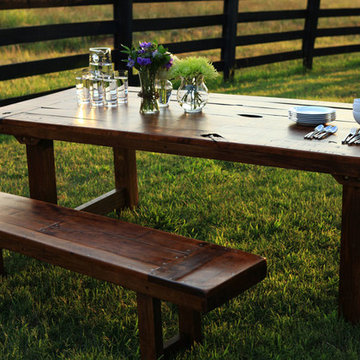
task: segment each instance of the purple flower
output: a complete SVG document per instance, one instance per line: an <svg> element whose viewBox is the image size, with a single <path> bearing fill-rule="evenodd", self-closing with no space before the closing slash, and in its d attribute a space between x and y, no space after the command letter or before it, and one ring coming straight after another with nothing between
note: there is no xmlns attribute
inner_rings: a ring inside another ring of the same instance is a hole
<svg viewBox="0 0 360 360"><path fill-rule="evenodd" d="M133 59L129 58L128 57L128 61L126 66L130 68L131 68L135 65L135 61Z"/></svg>
<svg viewBox="0 0 360 360"><path fill-rule="evenodd" d="M155 56L159 53L158 50L156 50L152 52L152 56L155 57L157 57Z"/></svg>
<svg viewBox="0 0 360 360"><path fill-rule="evenodd" d="M151 47L152 45L152 43L150 42L143 42L139 44L140 48L147 49Z"/></svg>
<svg viewBox="0 0 360 360"><path fill-rule="evenodd" d="M141 66L145 66L151 64L151 59L149 58L144 58L138 57L137 59L137 63Z"/></svg>
<svg viewBox="0 0 360 360"><path fill-rule="evenodd" d="M144 54L146 51L147 50L141 49L138 51L138 54Z"/></svg>
<svg viewBox="0 0 360 360"><path fill-rule="evenodd" d="M170 58L169 62L165 65L165 67L168 71L170 68L173 64L173 58Z"/></svg>

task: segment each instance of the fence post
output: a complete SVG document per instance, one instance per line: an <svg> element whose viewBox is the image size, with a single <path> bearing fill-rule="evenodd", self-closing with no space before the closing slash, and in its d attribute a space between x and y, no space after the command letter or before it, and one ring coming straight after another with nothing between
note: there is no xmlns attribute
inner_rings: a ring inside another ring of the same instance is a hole
<svg viewBox="0 0 360 360"><path fill-rule="evenodd" d="M125 58L125 55L121 53L121 43L130 47L132 44L132 31L133 9L133 0L113 0L113 11L114 21L116 25L116 31L114 35L114 43L113 60L115 64L115 69L124 68L125 64L121 60Z"/></svg>
<svg viewBox="0 0 360 360"><path fill-rule="evenodd" d="M305 22L303 44L303 66L309 69L312 69L314 48L317 32L318 19L320 6L320 0L308 0L307 4L307 8Z"/></svg>
<svg viewBox="0 0 360 360"><path fill-rule="evenodd" d="M238 0L224 0L224 8L223 13L224 17L223 22L223 29L222 33L223 41L223 46L221 52L221 59L224 63L224 80L228 80L233 78L234 74L234 70L236 53L236 42L237 30L238 8Z"/></svg>

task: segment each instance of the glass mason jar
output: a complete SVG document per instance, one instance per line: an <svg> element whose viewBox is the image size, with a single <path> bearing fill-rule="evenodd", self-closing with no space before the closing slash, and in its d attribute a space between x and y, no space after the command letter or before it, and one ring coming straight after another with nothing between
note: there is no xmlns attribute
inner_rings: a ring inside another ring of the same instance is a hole
<svg viewBox="0 0 360 360"><path fill-rule="evenodd" d="M186 113L194 113L201 112L203 108L206 104L208 100L208 90L204 82L204 78L201 74L200 76L189 78L181 78L181 84L177 92L177 100Z"/></svg>
<svg viewBox="0 0 360 360"><path fill-rule="evenodd" d="M141 98L140 113L145 115L150 114L155 114L159 112L159 106L157 100L158 95L157 94L155 86L155 80L156 74L147 68L145 67L139 71L139 75L141 91L140 91L139 95Z"/></svg>
<svg viewBox="0 0 360 360"><path fill-rule="evenodd" d="M171 82L167 79L159 78L157 78L155 82L155 88L158 94L158 100L159 106L160 108L164 108L169 106L170 97L172 92L173 87Z"/></svg>

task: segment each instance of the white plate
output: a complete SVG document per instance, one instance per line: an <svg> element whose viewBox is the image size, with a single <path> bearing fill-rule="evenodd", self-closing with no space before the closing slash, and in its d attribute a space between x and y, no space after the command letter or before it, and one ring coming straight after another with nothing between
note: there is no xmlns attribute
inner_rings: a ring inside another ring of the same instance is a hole
<svg viewBox="0 0 360 360"><path fill-rule="evenodd" d="M308 116L311 115L319 116L323 115L334 114L336 110L329 108L325 107L309 106L295 106L297 107L292 107L289 111L302 115Z"/></svg>
<svg viewBox="0 0 360 360"><path fill-rule="evenodd" d="M308 106L297 106L289 109L289 119L294 121L298 124L308 126L312 126L320 124L324 124L328 122L334 121L336 118L336 113L334 109L324 107Z"/></svg>

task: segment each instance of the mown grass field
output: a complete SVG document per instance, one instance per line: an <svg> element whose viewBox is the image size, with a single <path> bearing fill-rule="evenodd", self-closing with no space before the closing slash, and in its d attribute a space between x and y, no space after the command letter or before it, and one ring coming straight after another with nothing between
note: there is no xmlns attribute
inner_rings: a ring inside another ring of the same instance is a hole
<svg viewBox="0 0 360 360"><path fill-rule="evenodd" d="M249 359L306 360L329 359L356 360L360 358L360 326L352 326L337 317L338 272L341 211L341 188L330 175L286 170L241 164L137 152L140 203L136 211L122 211L120 219L260 254L268 258L268 276L262 283L204 317L204 343L178 355L175 359ZM5 252L5 264L9 274L0 284L0 359L71 359L139 359L135 296L132 292L32 260L13 253ZM313 70L305 72L298 61L236 71L234 83L223 83L221 79L210 84L211 91L257 95L329 100L351 102L354 97L359 97L360 54L315 59ZM114 188L111 150L106 148L56 142L55 147L59 204L73 207ZM28 196L25 149L9 136L0 136L0 191ZM6 97L54 86L65 86L70 74L52 74L47 76L26 79L19 85L13 81L11 87L0 84L1 97ZM42 44L37 47L2 49L1 61L10 62L22 56L31 58L71 51L79 52L79 43L70 41L52 49ZM13 12L16 22L1 20L2 26L12 26L21 20L25 24L48 21L49 14L43 10L32 16L27 12ZM170 304L164 304L165 336L171 336L175 333L176 311ZM252 5L255 9L283 6L272 2L241 1L241 6ZM323 6L340 7L339 2L324 1ZM215 1L206 11L217 12ZM354 6L350 1L341 1L343 7ZM89 16L97 17L106 13L90 12ZM288 6L300 6L299 2L291 1ZM154 17L158 16L155 5L151 10Z"/></svg>

